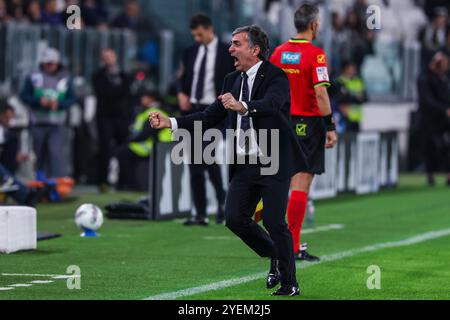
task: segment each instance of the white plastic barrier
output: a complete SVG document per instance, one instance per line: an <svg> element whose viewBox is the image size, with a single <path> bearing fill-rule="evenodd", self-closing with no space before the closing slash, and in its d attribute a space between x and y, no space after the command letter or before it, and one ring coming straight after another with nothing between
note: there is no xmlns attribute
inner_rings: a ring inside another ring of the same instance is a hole
<svg viewBox="0 0 450 320"><path fill-rule="evenodd" d="M32 250L37 248L37 214L35 209L30 207L8 206L0 206L0 253L11 253L24 250Z"/></svg>

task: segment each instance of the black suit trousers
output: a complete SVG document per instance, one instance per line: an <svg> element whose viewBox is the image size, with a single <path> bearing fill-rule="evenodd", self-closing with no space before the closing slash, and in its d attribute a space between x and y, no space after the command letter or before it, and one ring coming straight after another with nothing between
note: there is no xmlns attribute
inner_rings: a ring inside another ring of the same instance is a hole
<svg viewBox="0 0 450 320"><path fill-rule="evenodd" d="M285 217L290 183L290 179L286 179L280 180L272 176L262 176L258 165L238 165L235 173L231 181L227 195L225 209L226 223L227 227L239 237L253 250L261 257L278 258L281 276L281 285L296 285L296 269L292 238L285 221ZM264 226L267 232L252 219L255 210L258 203L262 197L264 203L263 220Z"/></svg>

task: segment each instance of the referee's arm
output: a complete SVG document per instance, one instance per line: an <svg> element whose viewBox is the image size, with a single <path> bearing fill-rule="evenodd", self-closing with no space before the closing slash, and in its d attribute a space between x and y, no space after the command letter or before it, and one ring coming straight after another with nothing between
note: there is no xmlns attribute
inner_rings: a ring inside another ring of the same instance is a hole
<svg viewBox="0 0 450 320"><path fill-rule="evenodd" d="M315 89L316 96L317 98L318 106L322 115L327 116L332 114L331 105L327 90L327 86L323 85L319 86L316 86ZM325 147L328 148L332 148L336 145L337 141L337 135L335 130L332 131L328 131L327 130Z"/></svg>
<svg viewBox="0 0 450 320"><path fill-rule="evenodd" d="M323 85L321 86L316 86L315 89L316 96L317 98L318 106L322 115L324 116L329 115L332 113L330 100L328 94L327 90L327 86Z"/></svg>

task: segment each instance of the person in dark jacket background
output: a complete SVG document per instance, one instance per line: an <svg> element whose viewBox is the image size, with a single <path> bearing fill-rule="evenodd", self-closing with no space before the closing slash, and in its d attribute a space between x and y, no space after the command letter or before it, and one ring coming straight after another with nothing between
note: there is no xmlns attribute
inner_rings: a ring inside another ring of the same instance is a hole
<svg viewBox="0 0 450 320"><path fill-rule="evenodd" d="M421 120L422 150L424 155L428 182L429 186L435 184L434 172L438 170L441 164L447 172L447 185L450 186L450 145L449 141L450 129L450 81L449 77L450 63L449 57L441 52L437 52L434 56L429 65L427 71L422 74L418 81L419 99L419 112Z"/></svg>
<svg viewBox="0 0 450 320"><path fill-rule="evenodd" d="M101 54L101 60L103 65L99 70L95 72L92 78L92 82L97 100L97 122L99 149L98 166L98 185L101 192L106 192L108 188L108 183L107 179L109 163L110 159L113 154L115 146L122 145L127 141L128 133L128 127L131 121L133 110L132 105L129 101L130 95L130 78L118 67L116 53L110 49L104 49Z"/></svg>

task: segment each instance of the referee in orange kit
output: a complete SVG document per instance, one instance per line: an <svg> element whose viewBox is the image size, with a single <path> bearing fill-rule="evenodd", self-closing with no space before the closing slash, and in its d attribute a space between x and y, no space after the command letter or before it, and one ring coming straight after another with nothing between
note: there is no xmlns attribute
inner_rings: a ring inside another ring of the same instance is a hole
<svg viewBox="0 0 450 320"><path fill-rule="evenodd" d="M291 98L291 112L293 124L299 142L307 157L309 168L304 172L297 173L291 180L291 192L287 213L289 229L292 235L296 260L317 261L320 258L307 254L306 245L300 245L300 236L310 190L314 175L325 173L325 148L331 148L336 145L337 139L327 88L330 84L327 66L327 59L323 50L313 45L312 41L316 39L320 26L318 9L315 5L305 4L299 7L295 13L294 18L297 35L292 39L276 48L270 60L274 64L284 70L289 79Z"/></svg>

